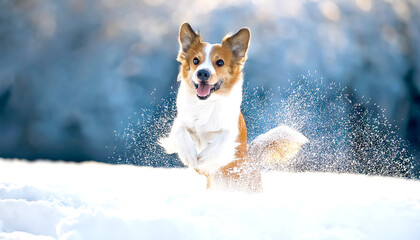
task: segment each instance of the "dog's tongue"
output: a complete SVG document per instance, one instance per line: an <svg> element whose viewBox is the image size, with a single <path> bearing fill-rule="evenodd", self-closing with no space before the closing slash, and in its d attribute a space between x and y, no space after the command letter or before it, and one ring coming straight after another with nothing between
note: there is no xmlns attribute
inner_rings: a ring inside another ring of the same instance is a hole
<svg viewBox="0 0 420 240"><path fill-rule="evenodd" d="M201 97L205 97L210 94L210 91L211 85L207 84L202 82L203 83L200 83L197 89L197 95Z"/></svg>

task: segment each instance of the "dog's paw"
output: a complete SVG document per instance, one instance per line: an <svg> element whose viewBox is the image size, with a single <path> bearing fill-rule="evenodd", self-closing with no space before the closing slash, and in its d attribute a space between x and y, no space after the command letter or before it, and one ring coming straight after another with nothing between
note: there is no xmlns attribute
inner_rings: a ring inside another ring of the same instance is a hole
<svg viewBox="0 0 420 240"><path fill-rule="evenodd" d="M222 167L229 163L233 157L234 156L225 156L219 152L209 152L204 150L204 151L199 154L197 158L197 167L199 170L208 174L212 174L216 172Z"/></svg>
<svg viewBox="0 0 420 240"><path fill-rule="evenodd" d="M213 162L215 162L218 157L217 154L209 154L204 151L197 155L197 161L198 165L202 165L202 166L210 164Z"/></svg>
<svg viewBox="0 0 420 240"><path fill-rule="evenodd" d="M160 138L158 141L158 144L164 149L167 154L172 154L177 152L177 147L176 143L172 138L168 137L164 138Z"/></svg>
<svg viewBox="0 0 420 240"><path fill-rule="evenodd" d="M197 160L198 156L196 151L195 148L189 149L185 148L181 148L178 152L178 155L181 160L185 165L195 168L197 168L198 162L197 164Z"/></svg>

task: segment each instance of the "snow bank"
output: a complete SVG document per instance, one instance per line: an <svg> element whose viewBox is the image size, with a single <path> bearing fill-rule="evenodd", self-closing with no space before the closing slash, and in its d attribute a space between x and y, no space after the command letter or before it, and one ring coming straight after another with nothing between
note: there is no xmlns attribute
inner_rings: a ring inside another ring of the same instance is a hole
<svg viewBox="0 0 420 240"><path fill-rule="evenodd" d="M394 178L372 177L359 175L320 173L294 173L272 172L263 175L265 192L257 194L205 191L205 179L187 169L161 169L120 165L116 166L96 163L73 164L67 163L12 161L0 160L0 239L50 240L55 239L65 240L125 239L318 239L420 239L420 182Z"/></svg>

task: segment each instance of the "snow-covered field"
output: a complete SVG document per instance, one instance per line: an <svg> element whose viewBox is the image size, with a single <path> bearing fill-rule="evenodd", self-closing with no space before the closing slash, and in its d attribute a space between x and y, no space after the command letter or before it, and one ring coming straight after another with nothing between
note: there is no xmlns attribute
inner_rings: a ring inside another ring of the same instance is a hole
<svg viewBox="0 0 420 240"><path fill-rule="evenodd" d="M204 179L188 169L161 169L120 165L110 165L90 162L81 164L43 161L33 162L13 160L0 160L0 239L50 240L55 239L89 240L170 239L361 239L393 239L416 240L420 239L420 182L400 179L343 174L317 173L292 173L274 172L266 173L263 177L265 189L263 193L253 194L206 191Z"/></svg>

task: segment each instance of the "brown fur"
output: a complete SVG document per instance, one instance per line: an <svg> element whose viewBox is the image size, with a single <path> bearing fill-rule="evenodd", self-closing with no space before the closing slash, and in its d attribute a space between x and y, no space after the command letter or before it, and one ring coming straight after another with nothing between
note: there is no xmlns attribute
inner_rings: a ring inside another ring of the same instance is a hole
<svg viewBox="0 0 420 240"><path fill-rule="evenodd" d="M208 81L210 84L214 84L220 79L224 80L223 87L212 94L226 94L230 92L232 88L242 77L242 73L243 65L247 57L246 52L248 48L250 35L248 29L241 29L238 33L232 36L228 35L223 39L222 44L214 47L211 53L212 64L216 70L216 74L212 75ZM192 74L198 66L193 64L193 59L196 58L201 62L203 62L205 57L204 53L204 49L206 45L202 40L201 36L196 32L194 32L188 23L184 23L180 29L180 51L178 55L177 60L181 63L179 76L178 79L184 79L187 83L191 91L195 91L191 78ZM246 41L246 48L233 51L232 47L240 41ZM215 64L220 58L226 63L220 67Z"/></svg>

